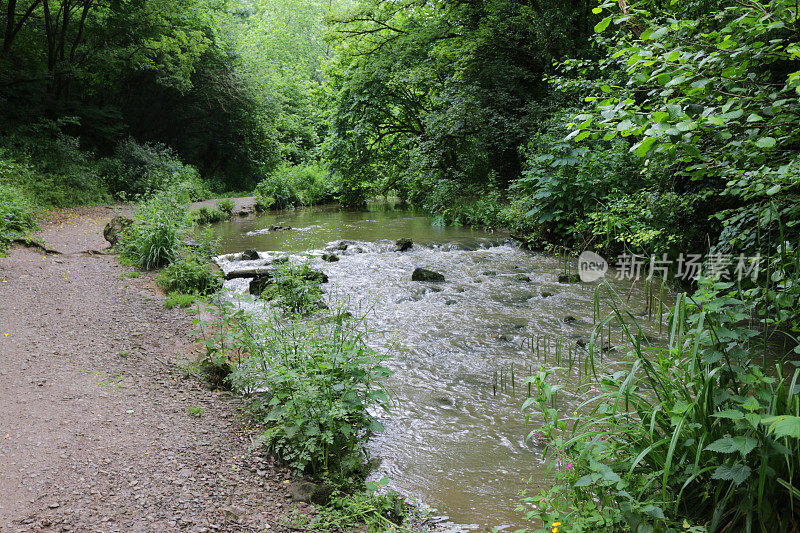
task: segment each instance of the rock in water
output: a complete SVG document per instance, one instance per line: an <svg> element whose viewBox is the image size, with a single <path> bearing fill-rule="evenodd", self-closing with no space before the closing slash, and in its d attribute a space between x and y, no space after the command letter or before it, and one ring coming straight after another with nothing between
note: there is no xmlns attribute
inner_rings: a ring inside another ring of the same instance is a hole
<svg viewBox="0 0 800 533"><path fill-rule="evenodd" d="M243 251L242 254L242 260L256 260L260 258L260 257L257 251L250 249Z"/></svg>
<svg viewBox="0 0 800 533"><path fill-rule="evenodd" d="M334 262L339 261L339 257L337 255L328 253L324 253L321 257L322 260L328 262Z"/></svg>
<svg viewBox="0 0 800 533"><path fill-rule="evenodd" d="M522 274L518 274L514 276L514 279L521 282L531 282L531 278L529 276Z"/></svg>
<svg viewBox="0 0 800 533"><path fill-rule="evenodd" d="M430 270L418 267L413 271L412 276L412 281L442 282L444 282L445 278L443 274Z"/></svg>
<svg viewBox="0 0 800 533"><path fill-rule="evenodd" d="M132 219L119 215L113 218L105 227L103 233L104 237L112 246L116 245L123 231L133 223Z"/></svg>
<svg viewBox="0 0 800 533"><path fill-rule="evenodd" d="M319 283L328 283L328 276L323 272L318 271L310 270L304 277L306 281L315 281Z"/></svg>
<svg viewBox="0 0 800 533"><path fill-rule="evenodd" d="M271 274L263 274L252 279L249 285L249 293L254 296L259 297L267 287L270 284L274 281Z"/></svg>
<svg viewBox="0 0 800 533"><path fill-rule="evenodd" d="M395 245L395 251L400 252L404 252L411 249L413 246L413 240L406 238L401 238L396 241Z"/></svg>

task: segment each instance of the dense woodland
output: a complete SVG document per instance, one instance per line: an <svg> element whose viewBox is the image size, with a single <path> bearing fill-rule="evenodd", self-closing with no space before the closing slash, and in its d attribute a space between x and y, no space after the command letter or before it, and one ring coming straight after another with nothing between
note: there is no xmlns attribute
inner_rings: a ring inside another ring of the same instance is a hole
<svg viewBox="0 0 800 533"><path fill-rule="evenodd" d="M643 386L657 390L668 381L702 378L650 412L651 432L624 431L638 439L592 449L590 432L562 447L582 458L581 466L563 477L570 491L549 493L539 516L590 529L594 523L633 531L639 523L693 526L798 532L798 442L800 426L796 385L764 377L774 370L754 364L753 339L779 338L790 357L800 328L800 21L795 0L592 1L480 0L62 0L2 0L0 12L0 242L31 229L36 208L148 198L160 190L179 190L193 200L230 192L257 194L261 208L287 208L334 201L357 207L376 196L393 196L430 214L433 223L507 228L530 248L596 250L611 258L625 251L649 258L694 253L760 259L761 275L740 280L710 279L690 286L697 343L691 349L691 378L647 367L659 379ZM597 424L621 427L623 420L598 414ZM707 412L691 411L686 401L708 401Z"/></svg>

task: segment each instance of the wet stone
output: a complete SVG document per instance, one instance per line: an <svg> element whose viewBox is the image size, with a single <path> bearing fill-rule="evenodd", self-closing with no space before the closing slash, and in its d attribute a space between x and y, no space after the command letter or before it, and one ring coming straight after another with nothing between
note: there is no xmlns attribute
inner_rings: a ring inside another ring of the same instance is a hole
<svg viewBox="0 0 800 533"><path fill-rule="evenodd" d="M445 282L445 277L443 274L430 270L424 268L416 267L412 274L412 281L435 282Z"/></svg>

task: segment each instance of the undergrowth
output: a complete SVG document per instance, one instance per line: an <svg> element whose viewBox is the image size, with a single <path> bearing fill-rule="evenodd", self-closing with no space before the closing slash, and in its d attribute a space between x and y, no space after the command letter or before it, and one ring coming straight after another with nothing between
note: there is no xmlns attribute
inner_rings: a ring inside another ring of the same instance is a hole
<svg viewBox="0 0 800 533"><path fill-rule="evenodd" d="M627 364L612 373L600 374L593 361L587 373L600 390L587 394L588 381L570 391L583 399L574 416L557 409L559 392L564 385L554 381L554 368L543 368L529 380L535 392L524 404L544 420L537 436L544 435L557 484L550 489L524 498L527 517L564 531L748 531L795 532L800 526L800 371L787 362L798 358L798 341L789 335L776 353L761 342L765 331L754 317L752 301L740 298L737 286L728 282L703 280L693 298L680 297L670 318L668 346L644 346L636 318L614 306L611 314L597 326L599 330L613 323L622 330L627 344Z"/></svg>

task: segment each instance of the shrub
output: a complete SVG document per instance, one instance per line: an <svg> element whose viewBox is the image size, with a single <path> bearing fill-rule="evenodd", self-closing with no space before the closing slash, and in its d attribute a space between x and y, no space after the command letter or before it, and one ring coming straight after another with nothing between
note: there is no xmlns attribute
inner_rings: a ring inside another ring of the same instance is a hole
<svg viewBox="0 0 800 533"><path fill-rule="evenodd" d="M222 275L215 269L211 268L207 260L202 259L190 253L185 253L162 270L156 279L156 283L168 293L176 292L184 294L201 295L211 294L222 288Z"/></svg>
<svg viewBox="0 0 800 533"><path fill-rule="evenodd" d="M181 162L172 149L163 144L139 143L130 138L118 143L114 153L114 158L104 160L102 164L103 173L112 192L116 194L123 193L136 196L145 196L171 188L181 196L193 201L201 200L210 194L196 169Z"/></svg>
<svg viewBox="0 0 800 533"><path fill-rule="evenodd" d="M228 214L218 209L206 206L202 206L197 209L189 212L189 214L191 219L197 224L201 225L219 222L230 218Z"/></svg>
<svg viewBox="0 0 800 533"><path fill-rule="evenodd" d="M796 528L797 477L800 472L800 396L797 387L800 371L794 371L790 380L783 375L785 361L781 358L768 375L766 340L757 340L758 333L742 324L751 314L751 304L737 297L734 283L703 281L690 303L681 297L672 314L668 347L642 348L638 326L628 321L624 328L632 361L617 373L602 376L601 392L591 397L575 390L586 410L575 416L562 416L556 408L559 384L552 383L552 371L544 368L530 380L537 392L524 406L535 405L545 422L541 431L549 443L548 452L556 457L558 485L526 501L537 506L527 514L549 523L561 522L564 530L675 531L698 525L696 531L790 531ZM617 310L597 328L611 321L624 322ZM797 343L785 349L786 357Z"/></svg>
<svg viewBox="0 0 800 533"><path fill-rule="evenodd" d="M389 398L379 382L391 372L381 364L388 357L376 353L366 345L367 330L364 321L345 318L341 313L335 319L310 322L296 320L280 321L275 314L260 320L241 314L236 317L248 356L242 360L231 377L234 389L250 396L252 413L266 428L260 440L275 451L294 468L303 473L346 483L350 480L363 479L366 454L364 446L371 433L382 430L382 426L369 411L373 407L388 408Z"/></svg>
<svg viewBox="0 0 800 533"><path fill-rule="evenodd" d="M297 529L316 531L330 531L341 529L349 531L356 530L367 532L402 531L402 524L419 516L418 510L408 503L404 497L394 491L378 492L378 483L367 482L366 489L349 494L336 493L332 496L330 502L323 507L316 507L313 518L301 513L296 514L290 522Z"/></svg>
<svg viewBox="0 0 800 533"><path fill-rule="evenodd" d="M327 171L318 165L307 163L293 166L285 165L281 166L258 184L255 191L256 201L256 208L260 210L275 209L285 209L303 205L314 205L334 201L336 189Z"/></svg>
<svg viewBox="0 0 800 533"><path fill-rule="evenodd" d="M33 211L31 205L23 195L17 189L0 182L0 254L4 253L5 250L13 239L18 238L35 228L35 224L33 218ZM3 165L3 160L0 159L0 165Z"/></svg>
<svg viewBox="0 0 800 533"><path fill-rule="evenodd" d="M217 205L217 209L223 213L225 213L229 219L231 217L236 206L235 201L229 198L218 201Z"/></svg>
<svg viewBox="0 0 800 533"><path fill-rule="evenodd" d="M108 191L92 154L80 150L78 139L56 132L39 133L35 135L27 136L18 135L0 140L0 181L12 185L29 198L34 199L38 205L45 207L65 207L105 202L109 197Z"/></svg>
<svg viewBox="0 0 800 533"><path fill-rule="evenodd" d="M269 284L262 292L261 297L270 300L288 312L302 314L308 314L322 307L322 293L320 287L320 282L323 274L314 270L307 264L297 264L289 262L282 265L278 265Z"/></svg>

